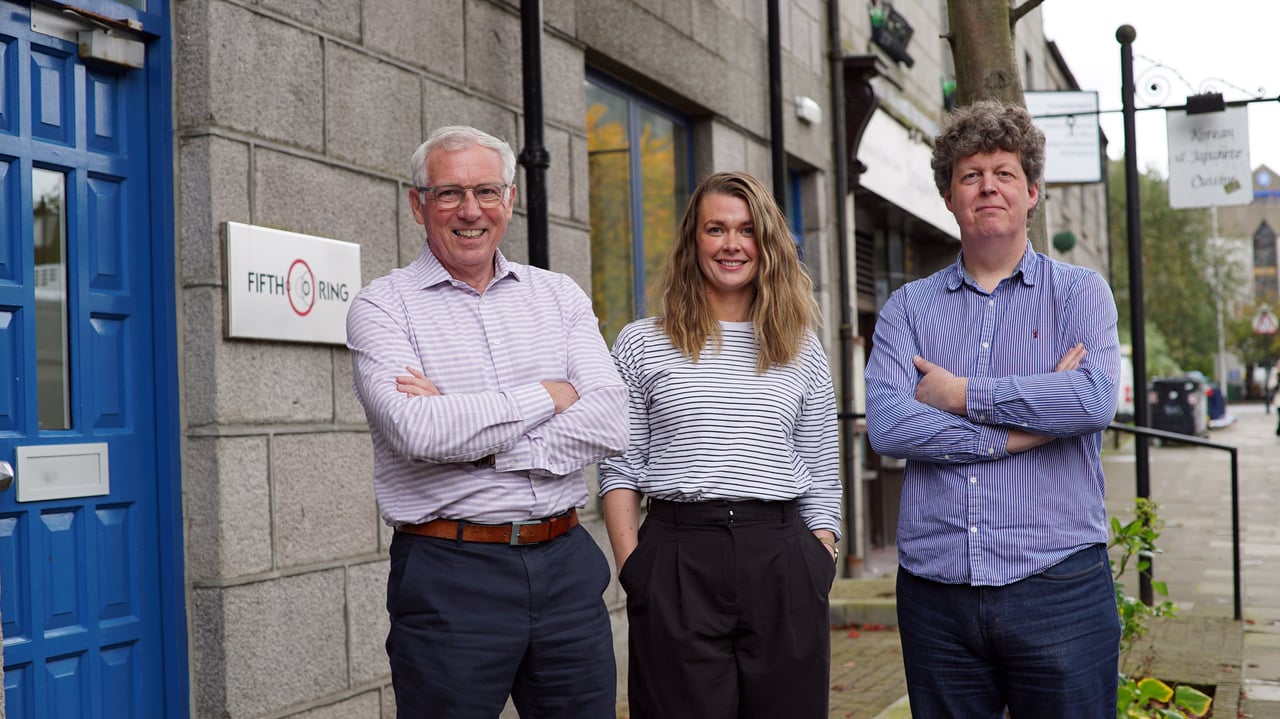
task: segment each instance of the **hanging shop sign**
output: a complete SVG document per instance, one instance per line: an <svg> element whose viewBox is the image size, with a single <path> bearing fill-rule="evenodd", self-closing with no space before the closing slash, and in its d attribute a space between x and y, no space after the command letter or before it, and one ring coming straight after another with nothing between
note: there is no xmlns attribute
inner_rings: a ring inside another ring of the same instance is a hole
<svg viewBox="0 0 1280 719"><path fill-rule="evenodd" d="M1167 134L1169 146L1169 206L1176 209L1244 205L1253 202L1252 172L1249 156L1249 131L1247 107L1229 107L1220 111L1191 113L1181 110L1166 111Z"/></svg>

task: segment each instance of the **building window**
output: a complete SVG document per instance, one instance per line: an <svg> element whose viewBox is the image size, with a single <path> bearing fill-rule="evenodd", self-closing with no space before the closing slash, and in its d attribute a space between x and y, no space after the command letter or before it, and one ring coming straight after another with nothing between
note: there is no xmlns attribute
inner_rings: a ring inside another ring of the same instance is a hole
<svg viewBox="0 0 1280 719"><path fill-rule="evenodd" d="M802 172L792 168L787 168L787 220L790 232L802 262L804 259L804 193L803 188L804 176Z"/></svg>
<svg viewBox="0 0 1280 719"><path fill-rule="evenodd" d="M690 134L687 120L645 97L597 75L589 74L586 83L586 127L588 143L593 305L606 341L611 344L625 324L644 315L656 292L661 268L677 233L679 220L690 192L691 169Z"/></svg>

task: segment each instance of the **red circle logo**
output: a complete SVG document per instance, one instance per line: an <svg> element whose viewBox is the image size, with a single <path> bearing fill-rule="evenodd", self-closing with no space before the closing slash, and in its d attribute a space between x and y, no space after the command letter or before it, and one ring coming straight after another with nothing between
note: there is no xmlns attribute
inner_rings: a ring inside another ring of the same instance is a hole
<svg viewBox="0 0 1280 719"><path fill-rule="evenodd" d="M304 260L296 259L290 266L286 279L286 289L290 305L294 312L300 316L306 316L314 308L316 296L314 276L310 268Z"/></svg>

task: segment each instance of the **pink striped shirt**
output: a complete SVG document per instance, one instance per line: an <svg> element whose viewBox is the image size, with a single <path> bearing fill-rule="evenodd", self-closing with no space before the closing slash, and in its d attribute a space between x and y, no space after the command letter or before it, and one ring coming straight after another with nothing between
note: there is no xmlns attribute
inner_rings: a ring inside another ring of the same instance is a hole
<svg viewBox="0 0 1280 719"><path fill-rule="evenodd" d="M382 516L388 524L417 523L441 517L487 523L503 523L553 515L585 504L588 496L583 467L625 450L627 438L626 391L602 338L589 299L573 280L564 275L508 261L498 252L495 276L482 295L462 281L453 279L425 244L416 261L370 283L357 294L347 316L348 346L352 353L354 390L365 411L374 448L374 487ZM405 366L420 368L443 394L431 397L410 396L396 391L395 376L407 374ZM568 381L581 398L560 415L541 381ZM477 467L472 462L495 454L494 467Z"/></svg>

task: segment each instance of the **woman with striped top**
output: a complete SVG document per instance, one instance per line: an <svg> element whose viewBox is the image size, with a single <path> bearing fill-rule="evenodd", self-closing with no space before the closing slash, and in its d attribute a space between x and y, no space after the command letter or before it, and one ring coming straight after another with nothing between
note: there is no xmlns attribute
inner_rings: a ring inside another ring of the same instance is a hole
<svg viewBox="0 0 1280 719"><path fill-rule="evenodd" d="M699 183L685 212L661 289L662 314L629 324L612 347L614 359L629 390L630 439L627 454L600 462L600 475L606 523L622 586L628 595L629 643L628 693L632 719L679 717L738 719L757 717L826 718L829 670L828 592L835 575L841 504L835 401L828 363L814 331L820 318L813 293L780 209L758 180L744 173L718 173ZM648 497L648 513L641 527L641 497Z"/></svg>

